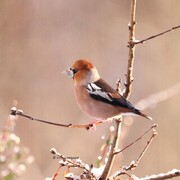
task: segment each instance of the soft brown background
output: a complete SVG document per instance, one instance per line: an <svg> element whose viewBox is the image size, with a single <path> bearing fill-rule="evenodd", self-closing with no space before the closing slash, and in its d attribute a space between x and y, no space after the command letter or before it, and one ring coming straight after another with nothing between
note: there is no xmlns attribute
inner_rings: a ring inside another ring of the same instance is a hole
<svg viewBox="0 0 180 180"><path fill-rule="evenodd" d="M86 123L90 119L82 113L75 103L72 80L62 75L61 72L75 60L81 58L91 59L99 70L100 74L114 87L118 77L125 78L128 54L127 42L130 5L130 0L55 0L25 0L0 0L0 7L0 120L0 124L2 128L14 100L18 100L18 108L22 109L27 113L40 118L62 123ZM102 135L108 136L110 123L104 124L95 131L89 131L73 129L67 129L29 121L23 118L19 118L15 132L20 136L23 144L29 147L36 160L35 162L20 179L41 179L52 176L58 166L58 160L53 160L49 150L54 147L67 156L78 156L87 163L93 163L100 154L101 139ZM134 103L143 98L172 86L179 82L180 68L180 29L141 45L137 46L134 73L133 91L129 100ZM154 118L154 123L158 123L158 136L146 153L139 166L133 173L139 176L163 172L176 168L180 168L180 113L179 108L180 94L144 111ZM180 0L159 0L153 1L137 0L137 17L136 38L141 39L162 31L180 23ZM140 135L151 126L151 122L136 116L135 121L131 127L125 127L128 131L123 140L123 145L127 144ZM115 170L121 165L127 165L136 158L146 143L145 139L123 153L117 157Z"/></svg>

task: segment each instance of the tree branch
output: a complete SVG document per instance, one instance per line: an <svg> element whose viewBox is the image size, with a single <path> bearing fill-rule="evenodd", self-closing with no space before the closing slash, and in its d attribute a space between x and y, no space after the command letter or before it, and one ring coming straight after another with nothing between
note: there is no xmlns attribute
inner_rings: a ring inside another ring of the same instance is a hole
<svg viewBox="0 0 180 180"><path fill-rule="evenodd" d="M131 143L126 146L123 148L114 152L114 154L119 154L120 153L134 144L140 140L151 130L157 127L159 125L155 124L153 125L145 132L138 138Z"/></svg>
<svg viewBox="0 0 180 180"><path fill-rule="evenodd" d="M146 151L153 140L157 135L157 133L155 129L153 127L153 131L152 135L148 141L145 147L142 152L139 156L136 161L136 165L139 163Z"/></svg>
<svg viewBox="0 0 180 180"><path fill-rule="evenodd" d="M142 178L137 178L137 177L133 175L132 178L135 179L139 180L137 179L142 180L160 180L171 179L177 177L179 177L180 175L180 170L176 169L173 169L173 170L166 173L161 173L157 175L153 175Z"/></svg>
<svg viewBox="0 0 180 180"><path fill-rule="evenodd" d="M81 175L86 176L86 179L90 179L97 180L97 179L93 172L92 171L91 173L93 166L91 167L88 165L82 162L82 160L78 158L70 159L67 157L63 155L58 152L57 151L55 148L53 148L49 151L54 155L56 155L58 159L60 159L59 163L60 165L57 170L53 177L54 177L54 178L53 180L55 180L55 178L58 175L59 171L62 166L65 166L69 168L73 167L74 168L78 168L83 170L83 174ZM68 176L67 174L66 178ZM72 173L71 174L72 176Z"/></svg>
<svg viewBox="0 0 180 180"><path fill-rule="evenodd" d="M143 150L140 154L138 158L137 157L136 161L132 161L129 166L126 166L122 167L122 169L118 171L111 176L110 175L109 180L112 180L120 178L118 177L124 174L127 174L127 171L135 169L138 165L143 156L151 143L155 137L156 137L157 133L155 129L158 126L155 124L149 129L141 136L132 143L131 143L127 146L121 150L116 151L115 154L117 154L121 152L129 147L138 141L152 129L153 131L152 135L151 136L147 142L147 143Z"/></svg>
<svg viewBox="0 0 180 180"><path fill-rule="evenodd" d="M114 162L115 154L114 152L117 151L119 139L120 139L121 129L122 120L120 119L116 119L116 129L115 134L111 147L110 152L108 158L108 160L106 164L103 172L100 179L98 180L106 180L112 168L113 162Z"/></svg>
<svg viewBox="0 0 180 180"><path fill-rule="evenodd" d="M159 33L151 36L142 40L137 40L131 43L133 43L133 45L142 44L147 41L158 37L170 32L175 30L179 28L180 28L180 25L176 26L175 26L165 31Z"/></svg>
<svg viewBox="0 0 180 180"><path fill-rule="evenodd" d="M126 85L125 91L123 95L127 100L129 96L132 88L133 77L132 75L133 71L133 67L135 54L135 47L134 43L135 37L135 26L136 22L135 21L136 5L136 0L131 0L131 8L130 15L129 32L129 43L128 41L129 47L129 56L127 68L126 80L125 87Z"/></svg>
<svg viewBox="0 0 180 180"><path fill-rule="evenodd" d="M127 68L126 81L125 85L126 87L124 94L123 95L127 100L131 92L133 79L132 75L133 71L133 67L135 51L135 47L133 43L135 38L135 20L136 4L136 0L131 0L130 20L129 27L129 56ZM114 160L116 154L113 152L116 152L118 147L119 140L121 131L121 124L122 124L121 120L116 119L116 128L115 137L114 137L107 163L100 179L101 180L106 180L112 168L112 167ZM121 91L120 85L120 81L118 81L117 84L117 90L119 91ZM120 93L122 92L118 92Z"/></svg>
<svg viewBox="0 0 180 180"><path fill-rule="evenodd" d="M14 106L12 109L11 107L10 115L16 116L17 115L24 117L31 120L37 121L39 122L48 124L62 127L69 128L83 128L88 130L94 126L98 125L104 122L102 121L96 121L98 122L82 125L78 125L68 124L64 124L56 123L40 119L24 114L22 110L17 110Z"/></svg>

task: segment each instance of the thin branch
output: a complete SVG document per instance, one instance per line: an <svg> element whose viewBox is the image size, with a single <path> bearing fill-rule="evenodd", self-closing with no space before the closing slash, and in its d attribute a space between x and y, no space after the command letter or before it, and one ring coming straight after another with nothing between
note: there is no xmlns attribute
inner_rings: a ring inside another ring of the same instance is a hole
<svg viewBox="0 0 180 180"><path fill-rule="evenodd" d="M68 124L64 124L56 123L40 119L24 114L22 110L17 110L14 106L12 109L11 107L10 115L16 116L17 115L24 117L31 120L37 121L39 122L48 124L62 127L69 128L83 128L88 130L92 128L92 127L100 124L104 122L102 121L96 121L98 122L82 125L78 125Z"/></svg>
<svg viewBox="0 0 180 180"><path fill-rule="evenodd" d="M121 128L122 120L120 119L118 120L116 120L116 127L115 136L112 143L110 151L108 158L108 160L106 164L103 172L99 180L106 180L110 172L111 171L115 156L114 151L116 151L117 150L120 137L121 132Z"/></svg>
<svg viewBox="0 0 180 180"><path fill-rule="evenodd" d="M127 68L126 81L125 85L126 87L125 91L123 94L124 98L128 99L129 96L131 92L133 79L132 75L133 71L133 67L135 52L135 46L130 42L133 42L135 38L135 20L136 4L136 0L131 0L130 20L129 27L129 56ZM121 132L121 125L122 123L120 119L118 120L116 120L116 130L112 145L110 151L107 163L106 162L105 168L100 179L101 180L106 180L110 172L111 171L115 156L114 152L117 150L120 136ZM120 82L118 82L117 85L117 90L120 91L121 91L120 86Z"/></svg>
<svg viewBox="0 0 180 180"><path fill-rule="evenodd" d="M151 36L142 40L137 40L133 42L133 45L142 44L147 41L158 37L170 32L175 30L179 28L180 28L180 25L176 26L175 26L167 30L157 34Z"/></svg>
<svg viewBox="0 0 180 180"><path fill-rule="evenodd" d="M108 156L109 154L110 148L114 138L115 130L114 126L111 126L109 129L110 134L108 138L106 139L104 144L102 144L101 149L102 152L100 157L98 157L98 159L96 163L96 164L98 167L102 166L102 165ZM102 139L104 139L103 137Z"/></svg>
<svg viewBox="0 0 180 180"><path fill-rule="evenodd" d="M125 174L127 174L127 171L135 169L138 165L143 156L150 145L152 141L153 141L157 134L156 130L154 128L158 127L157 126L156 124L154 125L142 135L140 138L141 140L141 137L142 137L152 129L153 129L153 132L149 140L148 140L146 145L143 150L139 156L136 161L132 161L129 166L125 166L120 170L116 172L116 173L109 177L109 180L110 180L118 179L119 176ZM120 151L115 152L116 154L120 152L122 152L122 150L124 150L130 146L128 146L124 148ZM135 141L134 142L134 143L138 141L139 139L139 138ZM133 143L129 144L132 145L132 144Z"/></svg>
<svg viewBox="0 0 180 180"><path fill-rule="evenodd" d="M52 180L56 180L56 178L58 175L62 166L63 165L59 165L59 166L52 178Z"/></svg>
<svg viewBox="0 0 180 180"><path fill-rule="evenodd" d="M142 152L139 156L136 161L136 164L138 164L142 158L148 148L154 139L157 135L157 133L155 129L153 127L153 133L146 145Z"/></svg>
<svg viewBox="0 0 180 180"><path fill-rule="evenodd" d="M151 130L157 127L159 125L155 124L153 125L145 132L138 138L131 143L126 146L123 148L114 152L114 154L118 154L125 150L140 140Z"/></svg>
<svg viewBox="0 0 180 180"><path fill-rule="evenodd" d="M59 169L58 167L58 173L56 172L54 176L56 177L58 175L60 167L64 166L69 167L67 168L75 167L73 168L78 168L83 170L83 175L84 175L88 176L88 179L91 179L96 180L97 179L93 173L91 171L92 169L93 168L88 165L82 162L81 159L77 158L78 159L74 158L76 159L70 159L67 157L57 152L58 151L54 148L53 148L49 151L54 155L56 155L58 159L60 159L59 163L60 165Z"/></svg>
<svg viewBox="0 0 180 180"><path fill-rule="evenodd" d="M146 180L162 180L175 178L180 176L180 170L176 169L174 169L166 173L161 173L157 175L153 175L141 178L137 178L137 177L133 175L132 177L133 179Z"/></svg>
<svg viewBox="0 0 180 180"><path fill-rule="evenodd" d="M116 82L116 90L119 94L123 95L122 88L122 80L120 79L119 78Z"/></svg>
<svg viewBox="0 0 180 180"><path fill-rule="evenodd" d="M127 68L126 80L125 87L126 85L125 91L123 95L126 99L129 97L132 87L133 78L132 74L133 70L134 59L135 55L135 47L134 43L135 37L135 24L136 24L135 20L136 4L136 0L131 0L131 8L129 28L129 56Z"/></svg>

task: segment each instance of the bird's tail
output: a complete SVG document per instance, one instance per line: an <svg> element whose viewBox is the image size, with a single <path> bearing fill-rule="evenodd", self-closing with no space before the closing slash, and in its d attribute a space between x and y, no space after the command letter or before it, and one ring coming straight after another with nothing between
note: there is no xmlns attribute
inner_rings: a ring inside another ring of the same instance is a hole
<svg viewBox="0 0 180 180"><path fill-rule="evenodd" d="M137 109L136 108L134 113L141 116L146 118L150 120L153 120L152 117L149 116L141 112L141 111Z"/></svg>

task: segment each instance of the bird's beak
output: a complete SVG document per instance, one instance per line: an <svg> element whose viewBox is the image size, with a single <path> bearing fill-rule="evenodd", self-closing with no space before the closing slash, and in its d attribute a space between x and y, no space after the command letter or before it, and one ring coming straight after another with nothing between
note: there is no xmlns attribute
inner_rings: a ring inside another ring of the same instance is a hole
<svg viewBox="0 0 180 180"><path fill-rule="evenodd" d="M74 75L72 70L69 68L64 71L62 73L73 78Z"/></svg>

